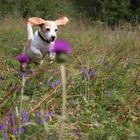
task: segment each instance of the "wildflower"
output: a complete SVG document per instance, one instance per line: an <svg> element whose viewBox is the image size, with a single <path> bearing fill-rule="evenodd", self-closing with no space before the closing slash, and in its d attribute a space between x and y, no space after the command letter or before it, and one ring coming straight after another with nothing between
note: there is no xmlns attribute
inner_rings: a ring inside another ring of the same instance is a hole
<svg viewBox="0 0 140 140"><path fill-rule="evenodd" d="M48 122L50 118L51 117L55 114L52 112L47 112L45 117L45 121Z"/></svg>
<svg viewBox="0 0 140 140"><path fill-rule="evenodd" d="M33 73L33 71L31 67L29 70L29 71L32 75Z"/></svg>
<svg viewBox="0 0 140 140"><path fill-rule="evenodd" d="M28 123L29 119L28 113L29 112L25 111L23 113L23 121L25 125Z"/></svg>
<svg viewBox="0 0 140 140"><path fill-rule="evenodd" d="M54 46L50 48L50 51L55 53L58 54L62 53L65 54L69 54L73 51L72 50L70 43L64 40L57 40L56 39L55 44Z"/></svg>
<svg viewBox="0 0 140 140"><path fill-rule="evenodd" d="M31 60L29 56L25 54L21 54L16 57L18 61L19 61L21 65L20 66L24 69L26 69L27 68L29 63L30 63Z"/></svg>
<svg viewBox="0 0 140 140"><path fill-rule="evenodd" d="M21 78L23 74L25 78L28 74L27 71L21 72L19 69L18 74Z"/></svg>
<svg viewBox="0 0 140 140"><path fill-rule="evenodd" d="M17 60L21 63L28 63L26 64L30 63L31 60L29 56L25 54L21 54L17 56Z"/></svg>
<svg viewBox="0 0 140 140"><path fill-rule="evenodd" d="M4 130L6 127L7 122L8 123L7 119L5 117L4 122L1 126L0 124L0 132Z"/></svg>
<svg viewBox="0 0 140 140"><path fill-rule="evenodd" d="M41 117L41 112L38 112L36 113L37 117L37 123L40 125L44 124L43 123Z"/></svg>
<svg viewBox="0 0 140 140"><path fill-rule="evenodd" d="M45 117L45 121L48 122L49 120L49 113L47 113Z"/></svg>
<svg viewBox="0 0 140 140"><path fill-rule="evenodd" d="M59 86L61 84L61 80L57 80L55 81Z"/></svg>
<svg viewBox="0 0 140 140"><path fill-rule="evenodd" d="M54 89L56 85L60 85L61 84L61 80L56 80L52 82L50 82L50 86L53 90Z"/></svg>
<svg viewBox="0 0 140 140"><path fill-rule="evenodd" d="M24 132L24 128L22 126L20 129L20 134L23 134Z"/></svg>
<svg viewBox="0 0 140 140"><path fill-rule="evenodd" d="M4 130L6 128L6 124L5 123L1 125L0 126L0 132Z"/></svg>
<svg viewBox="0 0 140 140"><path fill-rule="evenodd" d="M55 82L51 82L50 85L53 90L55 87Z"/></svg>
<svg viewBox="0 0 140 140"><path fill-rule="evenodd" d="M15 58L19 61L20 65L20 69L18 73L20 77L21 76L24 75L26 77L28 73L28 72L33 73L30 71L29 64L31 62L31 58L27 55L25 54L21 54L19 55Z"/></svg>
<svg viewBox="0 0 140 140"><path fill-rule="evenodd" d="M95 74L93 70L91 69L93 68L89 68L88 73L85 67L83 65L82 67L82 72L85 80L88 80L94 78Z"/></svg>
<svg viewBox="0 0 140 140"><path fill-rule="evenodd" d="M15 136L17 136L19 131L19 128L12 128L12 131ZM24 128L22 126L20 129L20 134L23 134L24 132Z"/></svg>
<svg viewBox="0 0 140 140"><path fill-rule="evenodd" d="M10 113L10 122L11 126L15 126L15 118L13 113Z"/></svg>
<svg viewBox="0 0 140 140"><path fill-rule="evenodd" d="M15 125L15 118L13 113L10 113L10 121L12 128L13 129L11 129L14 135L18 135L18 131L19 129L14 127ZM20 128L20 134L22 134L24 130L23 129L25 128Z"/></svg>
<svg viewBox="0 0 140 140"><path fill-rule="evenodd" d="M85 79L88 80L88 75L86 70L85 67L82 66L82 72L84 76Z"/></svg>
<svg viewBox="0 0 140 140"><path fill-rule="evenodd" d="M56 58L57 62L61 63L60 64L60 68L62 81L62 97L63 95L62 100L63 98L62 103L62 119L60 128L60 132L59 139L62 139L63 131L64 128L63 127L64 119L63 118L67 117L65 116L66 112L66 96L67 98L66 94L67 96L66 91L66 79L65 64L64 62L66 61L67 55L70 55L72 51L72 49L70 43L64 40L56 40L54 46L49 49L51 50L48 50L52 53L55 53L56 54ZM49 117L48 113L46 116L46 121L48 121Z"/></svg>
<svg viewBox="0 0 140 140"><path fill-rule="evenodd" d="M95 73L94 72L90 67L89 71L90 79L94 78Z"/></svg>
<svg viewBox="0 0 140 140"><path fill-rule="evenodd" d="M72 51L72 49L70 43L64 40L56 40L54 46L50 48L49 52L50 51L52 53L56 53L56 60L59 62L65 62L66 58L66 55L70 55Z"/></svg>

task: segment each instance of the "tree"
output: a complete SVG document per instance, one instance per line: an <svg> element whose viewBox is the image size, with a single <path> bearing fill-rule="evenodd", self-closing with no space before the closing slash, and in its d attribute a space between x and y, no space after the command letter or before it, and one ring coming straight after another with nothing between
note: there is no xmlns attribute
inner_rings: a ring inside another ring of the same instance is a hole
<svg viewBox="0 0 140 140"><path fill-rule="evenodd" d="M130 0L103 0L101 3L102 10L101 15L102 15L102 19L103 21L107 21L109 25L117 25L120 21L124 21L129 20L131 15L129 7L130 7Z"/></svg>
<svg viewBox="0 0 140 140"><path fill-rule="evenodd" d="M137 23L135 22L140 22L140 0L131 0L131 3L130 8L132 11L132 22Z"/></svg>

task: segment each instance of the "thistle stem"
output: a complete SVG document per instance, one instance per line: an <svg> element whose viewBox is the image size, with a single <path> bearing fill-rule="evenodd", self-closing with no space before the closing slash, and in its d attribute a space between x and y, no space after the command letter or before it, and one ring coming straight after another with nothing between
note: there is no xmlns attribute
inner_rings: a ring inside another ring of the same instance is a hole
<svg viewBox="0 0 140 140"><path fill-rule="evenodd" d="M63 140L64 126L64 122L66 119L66 100L67 96L66 91L66 76L64 63L63 62L60 66L61 73L62 83L62 110L61 123L59 136L59 140Z"/></svg>
<svg viewBox="0 0 140 140"><path fill-rule="evenodd" d="M20 120L22 112L22 104L23 100L24 90L26 79L23 73L22 78L22 84L21 88L20 101L19 110L19 114L18 119L19 117L19 123L18 136L18 140L20 140L20 129L21 125L20 124Z"/></svg>

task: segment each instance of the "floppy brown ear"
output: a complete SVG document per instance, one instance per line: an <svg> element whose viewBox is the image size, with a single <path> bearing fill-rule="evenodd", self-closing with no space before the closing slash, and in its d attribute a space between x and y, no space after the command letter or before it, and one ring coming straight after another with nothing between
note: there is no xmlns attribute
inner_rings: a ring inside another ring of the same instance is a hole
<svg viewBox="0 0 140 140"><path fill-rule="evenodd" d="M33 26L33 25L37 25L35 26L43 24L47 21L41 18L36 17L32 17L28 19L28 23Z"/></svg>
<svg viewBox="0 0 140 140"><path fill-rule="evenodd" d="M61 17L63 18L59 18L58 20L55 20L55 22L58 26L61 25L66 25L69 21L70 20L66 17Z"/></svg>

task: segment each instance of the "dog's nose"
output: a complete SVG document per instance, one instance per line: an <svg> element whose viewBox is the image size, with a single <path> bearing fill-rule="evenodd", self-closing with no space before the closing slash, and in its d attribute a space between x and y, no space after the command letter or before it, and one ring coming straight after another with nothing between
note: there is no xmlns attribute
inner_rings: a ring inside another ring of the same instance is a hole
<svg viewBox="0 0 140 140"><path fill-rule="evenodd" d="M55 39L55 36L51 36L52 41L56 40Z"/></svg>

